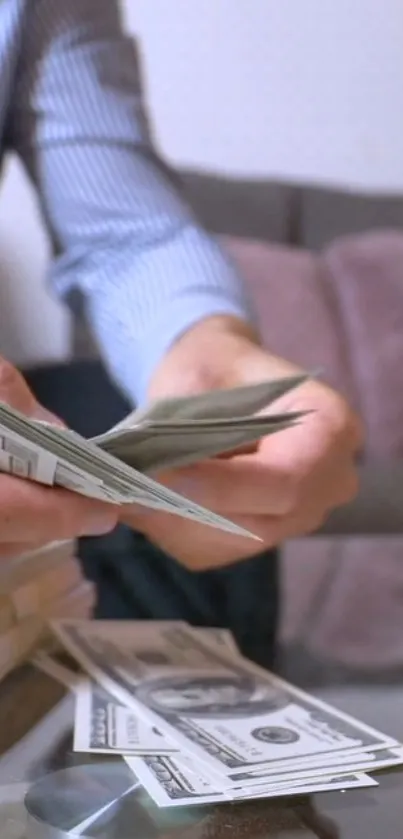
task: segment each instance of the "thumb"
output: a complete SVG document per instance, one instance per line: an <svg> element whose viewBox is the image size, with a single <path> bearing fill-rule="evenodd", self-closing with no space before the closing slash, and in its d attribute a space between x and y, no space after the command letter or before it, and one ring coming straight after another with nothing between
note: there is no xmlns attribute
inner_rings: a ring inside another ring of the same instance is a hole
<svg viewBox="0 0 403 839"><path fill-rule="evenodd" d="M42 406L38 402L20 372L7 360L0 356L0 402L3 402L22 413L34 419L45 421L58 425L62 424L60 420Z"/></svg>

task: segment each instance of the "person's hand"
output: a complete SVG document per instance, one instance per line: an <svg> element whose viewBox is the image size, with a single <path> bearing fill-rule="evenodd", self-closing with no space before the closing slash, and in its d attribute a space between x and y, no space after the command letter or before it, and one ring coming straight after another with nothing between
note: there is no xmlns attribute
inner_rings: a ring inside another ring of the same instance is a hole
<svg viewBox="0 0 403 839"><path fill-rule="evenodd" d="M87 535L99 535L107 532L115 526L117 519L116 508L58 488L50 488L0 472L0 558L11 558L55 540L62 540ZM60 421L38 404L23 378L13 366L0 357L0 401L8 404L30 417L60 424Z"/></svg>
<svg viewBox="0 0 403 839"><path fill-rule="evenodd" d="M243 526L261 538L261 543L233 535L168 514L126 509L122 517L127 524L141 531L166 552L191 569L197 570L231 563L283 542L318 529L332 509L351 500L358 490L355 457L361 442L360 424L342 397L318 380L310 380L277 402L269 409L276 412L313 410L299 425L263 439L248 452L227 457L211 459L197 465L157 475L157 479L189 498ZM248 326L229 318L213 318L199 324L183 336L168 353L152 381L150 397L154 399L172 395L187 395L209 389L237 386L297 373L297 368L263 350Z"/></svg>

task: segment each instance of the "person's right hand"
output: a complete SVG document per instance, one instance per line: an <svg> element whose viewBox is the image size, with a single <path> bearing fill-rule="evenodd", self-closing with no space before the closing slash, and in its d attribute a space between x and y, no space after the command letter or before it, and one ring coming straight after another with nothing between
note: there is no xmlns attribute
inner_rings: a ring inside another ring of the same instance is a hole
<svg viewBox="0 0 403 839"><path fill-rule="evenodd" d="M117 510L113 505L96 501L60 488L49 488L36 483L0 473L0 559L13 557L56 540L62 540L81 536L100 535L108 532L113 529L117 521ZM60 421L43 408L36 400L20 373L9 363L0 356L0 401L6 403L28 416L49 421L61 425Z"/></svg>

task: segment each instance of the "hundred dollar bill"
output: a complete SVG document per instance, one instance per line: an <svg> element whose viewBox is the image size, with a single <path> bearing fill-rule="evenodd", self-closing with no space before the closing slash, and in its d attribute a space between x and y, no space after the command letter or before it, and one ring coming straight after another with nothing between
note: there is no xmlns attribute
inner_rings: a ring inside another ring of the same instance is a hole
<svg viewBox="0 0 403 839"><path fill-rule="evenodd" d="M269 407L277 400L302 384L311 376L301 374L229 389L215 390L189 397L172 397L154 402L144 408L133 411L122 421L105 433L91 439L98 444L118 438L122 439L125 433L131 436L133 429L154 426L160 423L174 423L181 424L193 421L231 420L235 418L250 417Z"/></svg>
<svg viewBox="0 0 403 839"><path fill-rule="evenodd" d="M76 689L75 721L73 749L78 752L131 755L170 755L179 753L179 748L174 742L170 742L159 733L157 729L148 725L131 709L121 703L90 678L84 681L81 679ZM231 634L227 629L205 628L197 630L198 635L207 639L219 648L225 647L230 653L237 650Z"/></svg>
<svg viewBox="0 0 403 839"><path fill-rule="evenodd" d="M179 747L161 735L157 729L147 724L135 711L119 702L103 688L92 680L88 679L76 685L75 723L74 730L74 751L79 752L106 754L143 755L169 755L178 753Z"/></svg>
<svg viewBox="0 0 403 839"><path fill-rule="evenodd" d="M135 453L129 452L126 458L128 463L86 441L82 444L77 434L73 444L72 439L73 433L65 430L40 428L41 433L32 434L32 423L24 418L19 424L19 434L11 437L9 429L4 430L6 425L11 423L11 409L0 404L0 469L11 474L51 485L56 485L93 498L117 504L137 504L195 520L222 530L251 538L256 538L254 534L172 491L138 470L132 463L136 460ZM183 452L183 435L179 435L180 453L175 453L171 440L164 444L164 451L159 455L154 450L156 445L153 440L144 455L147 462L142 461L142 466L161 470L180 463L190 463L221 452L227 448L229 436L225 433L222 444L202 447L200 438ZM239 436L231 442L231 448L262 436L262 431ZM10 439L18 445L19 457L10 454ZM288 427L295 422L289 421L276 426L275 430ZM13 414L12 421L21 420ZM267 428L265 433L269 434L274 429ZM56 439L63 434L65 439ZM34 436L37 440L28 439Z"/></svg>
<svg viewBox="0 0 403 839"><path fill-rule="evenodd" d="M332 771L345 772L369 771L373 772L383 769L396 767L403 764L403 746L391 749L382 749L372 752L349 750L343 753L326 754L316 758L295 759L275 762L266 768L260 768L236 775L233 779L229 779L229 784L242 784L245 788L249 786L256 786L272 779L280 780L285 778L292 779L302 778L319 771L327 774Z"/></svg>
<svg viewBox="0 0 403 839"><path fill-rule="evenodd" d="M307 376L294 376L272 382L265 382L230 390L214 391L191 398L168 400L149 406L145 411L135 412L111 431L87 441L70 430L29 418L0 402L0 470L20 477L66 488L84 495L118 504L137 504L171 513L250 538L256 537L228 520L182 497L145 475L145 471L157 471L175 465L192 462L242 446L263 436L291 426L301 418L300 414L272 414L269 410L265 418L252 415L303 382Z"/></svg>
<svg viewBox="0 0 403 839"><path fill-rule="evenodd" d="M170 743L154 728L148 725L131 709L126 707L94 681L87 678L78 664L62 649L50 653L45 650L39 650L32 658L32 664L76 693L74 736L74 750L79 752L113 754L129 754L142 755L155 754L168 755L177 753L179 749L174 743ZM219 628L204 628L197 631L201 637L205 637L219 648L225 647L230 653L237 650L230 631Z"/></svg>
<svg viewBox="0 0 403 839"><path fill-rule="evenodd" d="M76 660L63 647L59 647L58 643L54 641L37 650L31 660L31 664L55 679L69 689L73 689L85 682L87 678L85 673ZM225 648L228 653L239 654L235 641L230 631L224 628L203 627L196 630L199 637L220 648ZM110 694L109 701L117 701ZM183 625L179 621L177 625Z"/></svg>
<svg viewBox="0 0 403 839"><path fill-rule="evenodd" d="M64 648L57 643L56 639L52 637L47 643L36 651L31 660L31 664L59 681L66 687L72 690L86 679L86 675L75 658L68 653ZM222 628L203 627L197 629L197 634L203 639L230 653L238 655L238 649L232 634L228 629ZM186 625L178 621L176 625ZM174 622L170 622L171 627Z"/></svg>
<svg viewBox="0 0 403 839"><path fill-rule="evenodd" d="M188 398L165 399L139 411L135 411L113 429L93 439L103 448L128 463L143 471L156 471L196 462L207 457L233 450L256 441L262 436L278 431L295 423L301 418L300 414L273 414L267 410L278 398L307 380L306 374L254 385L219 391L213 391ZM255 416L265 407L266 415Z"/></svg>
<svg viewBox="0 0 403 839"><path fill-rule="evenodd" d="M156 481L118 460L90 442L83 440L73 432L39 423L34 423L7 406L0 404L0 450L4 453L10 446L10 430L7 424L13 422L18 431L18 435L13 433L12 438L18 442L19 459L6 452L8 460L0 458L0 469L14 475L65 488L84 495L117 504L137 504L195 520L201 523L249 538L256 539L255 535L163 486ZM28 468L24 471L21 464L25 464Z"/></svg>
<svg viewBox="0 0 403 839"><path fill-rule="evenodd" d="M264 769L278 760L312 757L333 753L346 754L348 750L369 752L400 746L398 742L301 691L244 659L217 649L203 641L188 627L161 623L60 621L52 625L59 640L89 674L107 690L180 746L183 752L202 762L214 776L214 784L223 789L251 770Z"/></svg>
<svg viewBox="0 0 403 839"><path fill-rule="evenodd" d="M183 758L179 764L177 757L125 758L126 762L152 799L159 807L197 806L232 801L252 800L256 798L273 798L306 794L317 792L352 788L377 786L377 782L364 774L348 773L344 775L315 775L297 782L268 784L263 793L261 788L246 790L239 787L233 790L217 790L211 782L199 771L194 771L194 765L190 770Z"/></svg>
<svg viewBox="0 0 403 839"><path fill-rule="evenodd" d="M52 654L40 650L32 660L33 664L66 686L77 690L78 698L76 705L74 745L74 750L87 752L131 754L132 750L131 729L127 738L122 737L125 722L121 727L104 722L108 717L108 708L113 720L116 713L114 706L120 710L122 706L116 699L86 677L75 660L62 650ZM268 781L297 780L312 776L313 771L327 774L332 771L343 772L375 772L383 769L396 767L403 764L403 747L392 749L385 749L370 753L349 750L343 754L325 755L315 758L297 758L277 761L265 769L255 769L237 776L232 783L240 784L244 787L253 786L257 788ZM232 637L227 630L215 629L202 629L197 632L202 637L207 637L220 647L223 643L231 653L237 652ZM146 733L142 745L133 749L134 754L151 754L149 732L154 731L129 709L126 709L128 718L132 715L134 722L134 731L144 729ZM184 758L178 754L178 749L173 743L171 748L160 747L167 742L158 734L159 744L154 752L161 755L176 754L175 759L179 766ZM189 756L184 763L184 770L198 774L198 769ZM91 717L92 704L91 697L93 691L102 698ZM96 731L97 743L90 732ZM114 733L119 728L119 737Z"/></svg>
<svg viewBox="0 0 403 839"><path fill-rule="evenodd" d="M164 427L158 430L136 435L136 440L115 442L103 447L116 458L141 471L152 473L162 472L168 469L191 465L211 457L229 452L235 452L249 446L262 438L294 426L302 418L302 414L294 414L285 419L277 418L269 422L267 418L263 421L251 423L240 423L234 426L208 430L204 429L193 429L191 434L189 429L176 429L172 432Z"/></svg>
<svg viewBox="0 0 403 839"><path fill-rule="evenodd" d="M288 767L278 767L274 764L270 769L254 774L248 772L234 777L231 783L235 786L241 785L243 789L265 787L269 783L279 783L302 780L310 777L314 774L346 773L369 772L373 773L384 769L393 768L403 765L403 747L393 749L385 749L370 753L360 752L342 756L338 754L317 761L313 760L303 766L298 766L298 761L290 761Z"/></svg>
<svg viewBox="0 0 403 839"><path fill-rule="evenodd" d="M251 799L279 798L289 796L304 795L338 790L345 791L349 789L356 788L374 787L378 786L378 782L373 778L364 773L335 774L327 775L321 773L298 781L286 781L283 783L273 783L273 785L264 789L260 788L239 788L233 792L233 800L240 801L245 801Z"/></svg>
<svg viewBox="0 0 403 839"><path fill-rule="evenodd" d="M294 426L308 413L294 412L275 416L269 415L248 418L244 417L226 421L194 421L174 425L163 423L133 430L130 434L126 433L121 435L117 439L107 440L102 444L103 451L107 451L119 460L143 472L157 472L169 468L188 465L215 455L236 451L257 442L260 438Z"/></svg>
<svg viewBox="0 0 403 839"><path fill-rule="evenodd" d="M76 696L73 748L76 752L107 754L145 755L154 754L168 755L177 753L179 749L173 745L168 745L167 740L154 728L148 725L132 710L123 705L100 686L91 680L81 671L75 671L71 667L59 662L56 656L40 651L30 660L33 666L55 679L69 689L74 691Z"/></svg>
<svg viewBox="0 0 403 839"><path fill-rule="evenodd" d="M219 649L233 655L239 656L239 651L233 635L228 629L212 627L204 627L202 628L192 629L201 640L205 640L209 644L215 646Z"/></svg>

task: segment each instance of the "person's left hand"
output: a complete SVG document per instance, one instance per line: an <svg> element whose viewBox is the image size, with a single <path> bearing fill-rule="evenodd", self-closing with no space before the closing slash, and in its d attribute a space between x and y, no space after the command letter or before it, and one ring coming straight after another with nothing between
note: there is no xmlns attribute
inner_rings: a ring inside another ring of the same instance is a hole
<svg viewBox="0 0 403 839"><path fill-rule="evenodd" d="M356 493L358 484L354 458L361 443L360 424L342 397L320 381L310 380L276 402L271 410L276 412L313 410L299 425L263 439L249 451L222 458L215 458L196 465L156 475L158 480L178 492L246 528L261 538L262 543L233 535L172 515L135 508L125 509L120 519L144 534L166 552L190 569L199 570L228 564L318 529L332 509L351 500ZM228 318L213 318L194 327L168 353L153 379L150 395L153 399L174 395L187 395L209 389L231 387L280 377L298 372L296 367L270 354L262 348L248 326Z"/></svg>

